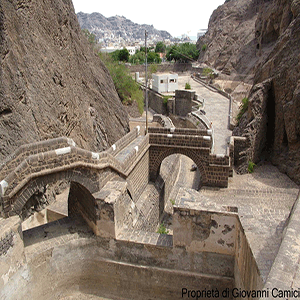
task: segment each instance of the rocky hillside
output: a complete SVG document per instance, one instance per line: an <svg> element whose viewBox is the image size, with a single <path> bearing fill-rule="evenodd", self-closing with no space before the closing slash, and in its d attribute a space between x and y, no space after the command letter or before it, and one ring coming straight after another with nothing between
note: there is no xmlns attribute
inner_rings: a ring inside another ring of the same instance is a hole
<svg viewBox="0 0 300 300"><path fill-rule="evenodd" d="M166 39L172 39L172 37L167 31L163 31L157 30L152 25L148 25L144 24L143 25L137 24L128 19L123 16L117 16L106 18L102 14L98 13L86 14L88 13L79 12L77 15L78 20L82 29L87 29L96 36L97 40L101 40L105 43L110 41L125 40L126 42L131 41L136 41L141 40L142 42L145 38L145 30L147 30L149 39L163 40Z"/></svg>
<svg viewBox="0 0 300 300"><path fill-rule="evenodd" d="M256 24L255 29L257 40L257 49L262 53L267 50L268 56L257 66L254 79L254 84L250 93L248 109L241 119L239 126L235 129L234 134L248 137L248 145L240 160L239 170L244 171L249 159L256 163L262 160L269 159L298 183L300 183L300 54L300 0L276 0L262 2Z"/></svg>
<svg viewBox="0 0 300 300"><path fill-rule="evenodd" d="M125 134L128 130L128 117L121 104L108 71L90 47L82 33L71 0L0 0L0 57L1 61L0 76L0 160L7 156L21 144L61 136L68 136L74 139L79 146L96 151L102 150Z"/></svg>
<svg viewBox="0 0 300 300"><path fill-rule="evenodd" d="M197 46L200 51L199 61L208 65L227 75L232 75L231 78L237 77L237 79L245 81L251 81L255 66L258 60L257 55L257 40L255 30L255 23L257 19L259 9L258 0L227 0L224 4L218 7L213 13L210 18L207 33L197 41Z"/></svg>

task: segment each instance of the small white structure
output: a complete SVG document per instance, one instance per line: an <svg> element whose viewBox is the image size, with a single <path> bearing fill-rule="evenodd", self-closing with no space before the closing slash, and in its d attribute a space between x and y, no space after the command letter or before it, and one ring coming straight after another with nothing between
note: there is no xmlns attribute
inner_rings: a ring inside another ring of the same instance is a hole
<svg viewBox="0 0 300 300"><path fill-rule="evenodd" d="M152 89L159 93L170 92L176 92L174 91L178 89L178 74L152 74L153 83L152 84Z"/></svg>
<svg viewBox="0 0 300 300"><path fill-rule="evenodd" d="M131 46L127 46L126 48L129 52L130 55L132 55L136 54L137 47Z"/></svg>

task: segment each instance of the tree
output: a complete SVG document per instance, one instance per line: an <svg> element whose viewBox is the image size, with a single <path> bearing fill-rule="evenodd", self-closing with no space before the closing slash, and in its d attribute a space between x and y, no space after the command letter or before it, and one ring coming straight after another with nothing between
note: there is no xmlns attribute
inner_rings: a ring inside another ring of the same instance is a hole
<svg viewBox="0 0 300 300"><path fill-rule="evenodd" d="M157 43L155 48L155 52L158 53L165 53L166 49L166 45L162 42L161 41Z"/></svg>
<svg viewBox="0 0 300 300"><path fill-rule="evenodd" d="M145 62L145 52L137 51L136 54L130 56L129 58L129 62L133 64L144 64Z"/></svg>
<svg viewBox="0 0 300 300"><path fill-rule="evenodd" d="M123 48L123 49L119 51L119 61L123 61L128 62L130 56L129 51L125 48Z"/></svg>
<svg viewBox="0 0 300 300"><path fill-rule="evenodd" d="M154 52L149 52L147 55L147 62L150 63L161 63L161 60L159 54Z"/></svg>
<svg viewBox="0 0 300 300"><path fill-rule="evenodd" d="M121 61L128 62L130 56L129 52L125 47L124 49L118 50L115 51L110 54L113 60L116 61Z"/></svg>
<svg viewBox="0 0 300 300"><path fill-rule="evenodd" d="M199 56L199 52L197 49L195 44L188 43L184 43L179 45L174 45L168 48L167 51L167 55L166 53L167 60L171 61L173 60L185 63L192 61L196 61L197 60Z"/></svg>

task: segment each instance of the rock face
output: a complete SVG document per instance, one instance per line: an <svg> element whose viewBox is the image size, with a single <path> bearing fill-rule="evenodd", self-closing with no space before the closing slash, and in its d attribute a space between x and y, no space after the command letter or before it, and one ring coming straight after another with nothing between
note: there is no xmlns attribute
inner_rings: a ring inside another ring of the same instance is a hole
<svg viewBox="0 0 300 300"><path fill-rule="evenodd" d="M269 159L298 183L300 183L300 53L300 0L276 0L274 1L267 1L262 4L256 23L256 34L258 41L257 49L262 52L268 48L268 57L258 65L254 80L254 84L250 93L248 110L243 116L238 127L234 131L234 135L241 135L248 138L248 145L241 159L244 163L239 166L240 172L246 169L245 165L249 159L256 163L263 159Z"/></svg>
<svg viewBox="0 0 300 300"><path fill-rule="evenodd" d="M119 39L123 39L127 41L137 41L139 40L144 41L145 37L145 30L147 30L149 39L163 40L166 39L172 39L172 37L167 31L163 31L155 29L153 25L149 25L143 24L144 25L137 24L128 19L123 16L115 16L107 18L99 13L94 13L90 14L79 12L77 15L81 28L88 29L91 33L95 34L96 38L101 40L105 43L112 41L118 41Z"/></svg>
<svg viewBox="0 0 300 300"><path fill-rule="evenodd" d="M208 65L228 75L232 75L232 78L236 77L240 80L247 81L251 80L258 58L256 54L257 50L257 40L255 32L255 24L258 14L260 1L256 0L227 0L224 4L220 6L215 10L210 18L207 33L197 41L197 46L200 51L199 61Z"/></svg>
<svg viewBox="0 0 300 300"><path fill-rule="evenodd" d="M0 5L0 52L1 58L0 79L0 160L5 157L22 144L60 136L69 136L80 146L93 151L98 151L102 150L125 134L128 130L128 116L122 106L109 73L103 64L90 47L79 26L71 0L1 0Z"/></svg>

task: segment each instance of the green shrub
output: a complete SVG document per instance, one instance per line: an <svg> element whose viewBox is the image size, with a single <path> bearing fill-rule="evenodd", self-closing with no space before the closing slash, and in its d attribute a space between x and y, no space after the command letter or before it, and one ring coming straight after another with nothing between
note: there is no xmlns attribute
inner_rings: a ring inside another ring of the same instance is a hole
<svg viewBox="0 0 300 300"><path fill-rule="evenodd" d="M130 104L134 101L136 101L138 105L139 112L142 113L144 105L144 98L143 93L139 86L132 78L130 74L128 69L122 64L120 64L112 59L110 56L99 53L99 55L109 71L114 83L115 87L120 98L123 104Z"/></svg>
<svg viewBox="0 0 300 300"><path fill-rule="evenodd" d="M170 199L171 204L174 205L175 205L175 200L174 199Z"/></svg>
<svg viewBox="0 0 300 300"><path fill-rule="evenodd" d="M171 98L171 96L163 96L163 103L166 107L167 106L169 98Z"/></svg>
<svg viewBox="0 0 300 300"><path fill-rule="evenodd" d="M204 44L201 49L202 49L203 52L206 51L207 47L207 44Z"/></svg>
<svg viewBox="0 0 300 300"><path fill-rule="evenodd" d="M248 102L249 102L247 97L245 98L243 98L242 101L242 105L238 114L236 118L237 122L239 123L241 118L246 111L247 111L248 107Z"/></svg>
<svg viewBox="0 0 300 300"><path fill-rule="evenodd" d="M213 79L214 75L213 77L213 70L210 68L204 68L203 71L203 75L207 77L209 79Z"/></svg>
<svg viewBox="0 0 300 300"><path fill-rule="evenodd" d="M186 83L185 85L185 89L191 89L191 87L190 83Z"/></svg>
<svg viewBox="0 0 300 300"><path fill-rule="evenodd" d="M253 173L254 169L254 168L256 165L251 161L249 161L248 164L248 171L249 173Z"/></svg>
<svg viewBox="0 0 300 300"><path fill-rule="evenodd" d="M169 234L169 232L166 228L164 224L165 223L161 223L157 231L157 233L162 234Z"/></svg>

